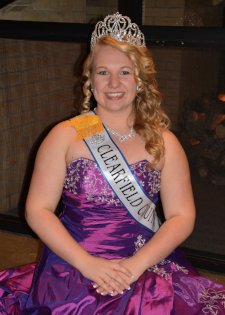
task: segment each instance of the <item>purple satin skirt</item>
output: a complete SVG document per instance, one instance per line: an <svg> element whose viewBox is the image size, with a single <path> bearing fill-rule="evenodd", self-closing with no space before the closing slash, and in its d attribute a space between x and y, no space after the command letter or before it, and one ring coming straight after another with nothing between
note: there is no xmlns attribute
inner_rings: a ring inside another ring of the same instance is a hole
<svg viewBox="0 0 225 315"><path fill-rule="evenodd" d="M217 315L225 314L225 287L206 278L201 276L178 251L173 252L170 256L144 272L140 278L124 294L113 297L99 295L92 286L91 281L85 277L77 270L44 246L40 260L37 265L31 264L6 270L0 272L0 315L124 315L193 315L197 314L202 315L210 314ZM122 258L131 256L153 236L153 232L135 221L123 206L109 187L94 161L86 159L80 159L71 163L68 167L64 185L63 198L64 207L60 217L62 223L77 242L91 254L109 259L116 258ZM155 170L149 170L146 161L142 161L130 166L132 170L149 196L156 203L158 199L160 186L160 173Z"/></svg>

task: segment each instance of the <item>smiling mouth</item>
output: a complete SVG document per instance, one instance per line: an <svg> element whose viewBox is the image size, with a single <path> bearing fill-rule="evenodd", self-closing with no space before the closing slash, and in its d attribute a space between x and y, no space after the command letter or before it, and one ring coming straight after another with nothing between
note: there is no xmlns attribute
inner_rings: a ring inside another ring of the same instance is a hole
<svg viewBox="0 0 225 315"><path fill-rule="evenodd" d="M119 98L123 96L125 94L122 92L108 92L110 93L106 93L106 96L110 98Z"/></svg>

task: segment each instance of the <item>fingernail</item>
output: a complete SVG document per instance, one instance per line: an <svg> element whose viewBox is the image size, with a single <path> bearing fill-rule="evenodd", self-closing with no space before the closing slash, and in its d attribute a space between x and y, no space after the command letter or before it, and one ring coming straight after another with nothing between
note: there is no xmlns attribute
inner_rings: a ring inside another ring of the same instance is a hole
<svg viewBox="0 0 225 315"><path fill-rule="evenodd" d="M97 288L97 284L93 284L93 288Z"/></svg>
<svg viewBox="0 0 225 315"><path fill-rule="evenodd" d="M101 295L104 296L105 295L102 291Z"/></svg>
<svg viewBox="0 0 225 315"><path fill-rule="evenodd" d="M120 292L121 296L124 292L122 292L124 291Z"/></svg>
<svg viewBox="0 0 225 315"><path fill-rule="evenodd" d="M95 291L98 293L100 293L98 289Z"/></svg>
<svg viewBox="0 0 225 315"><path fill-rule="evenodd" d="M128 287L127 290L131 290L131 287Z"/></svg>

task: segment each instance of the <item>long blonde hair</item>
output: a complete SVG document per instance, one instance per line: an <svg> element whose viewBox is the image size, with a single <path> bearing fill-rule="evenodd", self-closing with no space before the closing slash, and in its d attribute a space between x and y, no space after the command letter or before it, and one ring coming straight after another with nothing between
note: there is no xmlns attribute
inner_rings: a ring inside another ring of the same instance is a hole
<svg viewBox="0 0 225 315"><path fill-rule="evenodd" d="M153 165L156 165L164 154L164 145L162 135L162 131L169 128L170 120L161 107L162 98L158 88L158 85L155 76L156 72L152 57L148 49L146 48L133 46L127 43L119 41L111 37L107 36L100 39L97 45L109 45L123 52L133 61L135 68L135 76L137 83L138 89L134 104L135 117L134 126L135 131L143 137L145 141L145 147L147 151L153 158ZM92 66L94 55L94 50L89 55L86 60L83 67L83 74L85 81L83 87L84 98L82 106L84 112L89 111L91 106L91 100L92 96L91 87L91 78Z"/></svg>

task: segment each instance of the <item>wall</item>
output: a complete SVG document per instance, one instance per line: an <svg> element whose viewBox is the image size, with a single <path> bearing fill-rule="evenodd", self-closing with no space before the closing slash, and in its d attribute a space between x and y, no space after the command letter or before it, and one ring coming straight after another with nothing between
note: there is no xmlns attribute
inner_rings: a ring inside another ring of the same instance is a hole
<svg viewBox="0 0 225 315"><path fill-rule="evenodd" d="M145 3L145 15L144 24L147 25L156 25L173 26L177 25L181 26L183 25L183 21L185 6L185 0L146 0Z"/></svg>
<svg viewBox="0 0 225 315"><path fill-rule="evenodd" d="M216 91L218 82L219 66L221 56L221 52L214 49L210 49L182 48L182 43L180 43L180 47L175 49L169 48L152 48L153 58L156 64L157 76L160 88L164 98L163 107L169 115L172 121L172 128L176 131L179 127L179 122L184 102L189 98L198 98L201 94ZM217 26L221 27L223 24L223 12L225 5L225 1L220 1L218 5L214 5L213 1L208 0L145 0L145 13L144 24L149 25L174 26L192 26L196 27L207 26Z"/></svg>
<svg viewBox="0 0 225 315"><path fill-rule="evenodd" d="M0 19L35 21L62 22L73 22L82 23L86 21L86 1L82 0L17 0L8 5L1 10L0 11Z"/></svg>
<svg viewBox="0 0 225 315"><path fill-rule="evenodd" d="M164 108L172 120L173 128L176 129L178 122L178 118L180 99L180 82L182 62L182 51L179 49L172 49L152 48L152 54L155 62L157 73L157 77L160 89L163 95L164 102L163 103ZM145 2L145 15L144 24L147 25L178 26L182 26L184 18L185 4L185 0L172 0L168 1L164 0L149 0Z"/></svg>
<svg viewBox="0 0 225 315"><path fill-rule="evenodd" d="M18 207L23 206L24 197L29 179L30 171L35 153L43 136L55 123L73 115L75 111L76 100L74 90L76 86L76 80L78 73L78 62L86 51L81 44L57 42L42 42L26 40L0 39L0 150L1 154L0 171L1 190L0 195L0 213L18 215ZM17 0L0 10L0 19L30 20L68 22L86 22L86 1L68 0L64 1L54 0Z"/></svg>
<svg viewBox="0 0 225 315"><path fill-rule="evenodd" d="M0 175L1 185L0 212L5 212L17 208L19 200L30 152L34 144L46 128L55 123L69 116L73 115L74 109L75 61L78 59L81 52L81 46L78 44L50 42L39 42L20 40L0 39L0 118L0 144L1 160Z"/></svg>
<svg viewBox="0 0 225 315"><path fill-rule="evenodd" d="M18 20L29 21L41 21L56 22L79 23L87 23L94 20L98 19L98 17L107 15L113 13L117 11L118 4L118 0L80 0L82 1L76 0L16 0L2 9L0 12L0 19Z"/></svg>
<svg viewBox="0 0 225 315"><path fill-rule="evenodd" d="M86 0L86 21L89 22L94 22L97 20L99 20L99 17L104 17L109 14L113 14L113 13L117 12L118 4L118 0Z"/></svg>

